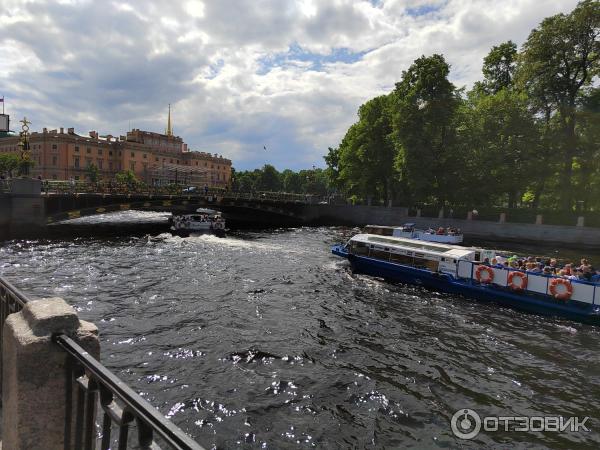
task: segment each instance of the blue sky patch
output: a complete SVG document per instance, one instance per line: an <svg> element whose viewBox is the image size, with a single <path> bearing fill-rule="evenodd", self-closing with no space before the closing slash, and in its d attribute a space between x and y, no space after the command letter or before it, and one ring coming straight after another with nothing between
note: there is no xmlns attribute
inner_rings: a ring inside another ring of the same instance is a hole
<svg viewBox="0 0 600 450"><path fill-rule="evenodd" d="M290 45L288 51L265 57L259 60L260 68L257 72L260 76L269 72L273 67L283 67L297 63L305 63L309 66L305 70L322 71L324 65L339 62L349 64L360 61L367 52L353 52L347 48L334 48L330 54L319 54L310 52L302 49L297 43Z"/></svg>
<svg viewBox="0 0 600 450"><path fill-rule="evenodd" d="M422 5L418 7L412 8L407 8L406 11L408 15L416 17L426 15L435 12L439 11L441 9L442 5L436 5L428 4L430 5L425 4L427 5Z"/></svg>

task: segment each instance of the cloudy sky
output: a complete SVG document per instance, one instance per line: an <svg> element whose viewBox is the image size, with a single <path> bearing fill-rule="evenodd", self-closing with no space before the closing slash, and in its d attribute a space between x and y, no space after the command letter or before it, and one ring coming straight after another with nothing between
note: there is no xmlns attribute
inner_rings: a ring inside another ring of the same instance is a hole
<svg viewBox="0 0 600 450"><path fill-rule="evenodd" d="M82 135L91 130L118 135L132 127L164 132L168 103L172 104L175 133L183 137L192 149L219 153L232 159L237 169L253 169L269 162L279 169L321 166L328 146L337 147L347 128L356 120L357 107L368 99L391 90L402 74L418 56L442 53L452 66L451 79L457 85L470 87L480 76L482 60L492 46L510 39L521 45L534 27L546 16L573 10L577 0L192 0L188 1L32 0L0 0L0 96L4 96L14 123L25 114L33 123L32 129L73 127Z"/></svg>

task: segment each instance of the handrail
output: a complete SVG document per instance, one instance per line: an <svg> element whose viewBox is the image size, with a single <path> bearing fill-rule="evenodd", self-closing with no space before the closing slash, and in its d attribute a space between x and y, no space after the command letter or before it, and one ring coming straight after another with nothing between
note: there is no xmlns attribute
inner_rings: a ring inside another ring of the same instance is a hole
<svg viewBox="0 0 600 450"><path fill-rule="evenodd" d="M122 429L135 419L138 427L140 445L155 448L153 442L153 430L172 448L184 450L193 449L202 450L202 447L171 422L165 418L148 402L135 392L68 336L62 334L54 337L54 341L71 356L76 365L80 365L84 372L73 372L84 374L87 378L87 395L91 391L100 391L101 406L105 413L104 418L103 430L108 430L108 437L103 435L103 443L110 444L110 422L116 422L120 429L119 438L119 449L127 440L126 432L124 442ZM120 417L114 417L115 408L113 396L117 397L125 406L118 409ZM94 430L85 430L85 433L79 433L77 429L75 435L94 435ZM106 398L108 393L110 400L103 401L102 397ZM74 448L80 448L80 443L76 443ZM71 417L67 417L67 422L71 421ZM67 437L72 433L66 433Z"/></svg>
<svg viewBox="0 0 600 450"><path fill-rule="evenodd" d="M67 393L66 404L67 415L65 419L65 449L96 449L96 434L95 421L98 400L104 415L102 426L102 434L101 449L111 449L111 436L112 424L116 423L119 428L119 449L126 449L129 424L136 420L138 433L138 449L160 448L154 443L154 433L170 447L179 450L203 450L203 448L174 424L163 416L148 402L136 393L121 380L74 341L66 335L58 335L53 339L68 355ZM26 304L31 301L26 295L0 275L0 327L3 326L8 315L21 311ZM77 409L73 408L73 392L77 392ZM0 333L0 353L2 348L2 333ZM75 423L74 433L70 430Z"/></svg>

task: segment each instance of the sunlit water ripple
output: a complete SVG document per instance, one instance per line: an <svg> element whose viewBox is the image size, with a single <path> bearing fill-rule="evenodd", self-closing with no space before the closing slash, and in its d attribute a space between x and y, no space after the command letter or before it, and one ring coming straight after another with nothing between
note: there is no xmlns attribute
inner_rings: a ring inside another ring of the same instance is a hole
<svg viewBox="0 0 600 450"><path fill-rule="evenodd" d="M526 314L457 297L352 274L345 262L329 254L329 245L346 237L350 230L305 228L270 232L240 232L223 239L207 236L182 239L165 234L141 237L6 242L0 250L0 272L30 296L62 296L79 311L81 317L96 323L101 332L103 362L205 447L432 448L441 447L598 448L600 423L600 328ZM451 434L450 419L459 408L472 408L482 415L590 416L591 433L481 433L474 441L460 441Z"/></svg>

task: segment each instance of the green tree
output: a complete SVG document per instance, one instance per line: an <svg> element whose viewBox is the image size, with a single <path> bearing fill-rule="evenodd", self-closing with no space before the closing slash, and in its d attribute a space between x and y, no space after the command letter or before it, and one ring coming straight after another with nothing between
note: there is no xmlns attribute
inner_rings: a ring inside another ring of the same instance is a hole
<svg viewBox="0 0 600 450"><path fill-rule="evenodd" d="M275 167L269 164L265 164L260 171L257 182L257 186L259 190L266 191L280 191L282 187L282 183L281 178L279 172L275 168Z"/></svg>
<svg viewBox="0 0 600 450"><path fill-rule="evenodd" d="M349 129L337 150L331 149L326 159L329 177L335 184L343 185L348 193L358 195L364 198L383 199L386 203L392 196L392 187L394 183L395 173L394 167L395 149L391 134L392 130L391 115L389 109L389 96L379 96L361 105L358 112L359 120Z"/></svg>
<svg viewBox="0 0 600 450"><path fill-rule="evenodd" d="M17 154L9 153L0 154L0 175L4 175L12 178L14 172L16 172L19 168L20 162L21 162L20 158Z"/></svg>
<svg viewBox="0 0 600 450"><path fill-rule="evenodd" d="M135 175L134 171L128 170L116 174L115 178L118 183L123 184L131 188L136 187L140 182Z"/></svg>
<svg viewBox="0 0 600 450"><path fill-rule="evenodd" d="M493 47L484 59L483 70L484 80L483 84L488 92L494 94L503 89L511 88L517 63L517 48L516 44L509 40L509 41Z"/></svg>
<svg viewBox="0 0 600 450"><path fill-rule="evenodd" d="M600 59L600 3L596 0L584 0L569 14L559 14L545 19L538 28L532 31L523 47L517 75L520 84L528 93L538 110L544 114L548 123L553 115L557 115L561 133L560 159L561 163L559 186L560 205L563 210L572 210L573 201L572 179L574 162L579 146L576 130L577 122L577 104L583 89L591 84L599 69Z"/></svg>
<svg viewBox="0 0 600 450"><path fill-rule="evenodd" d="M413 200L421 202L436 202L440 205L453 198L462 167L456 143L455 120L460 101L454 86L448 79L449 66L441 54L428 57L423 56L415 61L407 71L403 72L401 81L397 84L393 93L394 111L393 122L394 136L398 149L395 166L401 175L401 181Z"/></svg>
<svg viewBox="0 0 600 450"><path fill-rule="evenodd" d="M91 163L91 164L87 166L86 171L87 176L89 180L91 183L95 183L98 181L99 175L99 170L97 166L95 164Z"/></svg>

